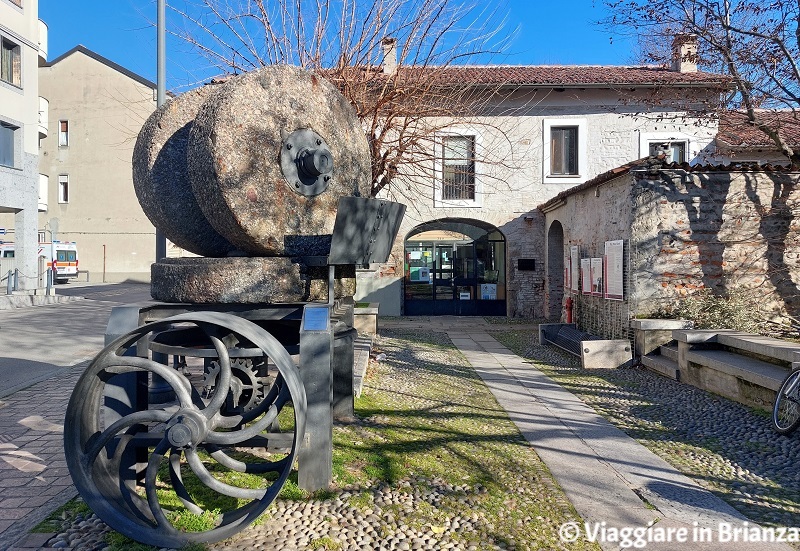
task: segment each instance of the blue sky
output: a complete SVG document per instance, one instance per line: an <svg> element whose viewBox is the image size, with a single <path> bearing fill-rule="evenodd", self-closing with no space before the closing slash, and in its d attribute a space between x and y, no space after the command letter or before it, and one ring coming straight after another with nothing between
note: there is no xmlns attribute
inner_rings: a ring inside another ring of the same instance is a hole
<svg viewBox="0 0 800 551"><path fill-rule="evenodd" d="M49 30L49 61L77 45L81 44L132 71L155 82L156 76L156 0L39 0L39 17L47 23ZM619 36L613 36L594 22L605 16L601 0L507 0L511 24L519 26L519 31L503 62L517 64L628 64L634 61L630 42ZM180 91L209 76L202 63L188 52L188 47L178 39L170 38L168 42L167 77L169 89Z"/></svg>

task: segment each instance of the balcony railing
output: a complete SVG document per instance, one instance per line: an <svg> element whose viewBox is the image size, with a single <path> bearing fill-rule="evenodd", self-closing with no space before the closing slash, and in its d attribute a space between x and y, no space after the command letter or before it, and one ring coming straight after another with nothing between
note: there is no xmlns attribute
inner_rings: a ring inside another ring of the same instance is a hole
<svg viewBox="0 0 800 551"><path fill-rule="evenodd" d="M45 98L40 96L39 99L38 125L39 137L44 138L48 136L49 105L49 101Z"/></svg>

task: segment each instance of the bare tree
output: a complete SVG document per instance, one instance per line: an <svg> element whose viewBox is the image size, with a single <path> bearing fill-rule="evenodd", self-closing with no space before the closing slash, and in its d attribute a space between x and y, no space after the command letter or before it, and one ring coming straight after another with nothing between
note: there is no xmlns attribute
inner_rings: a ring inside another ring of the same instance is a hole
<svg viewBox="0 0 800 551"><path fill-rule="evenodd" d="M604 22L614 30L639 37L644 62L671 64L674 55L672 46L675 38L681 40L694 34L698 41L698 50L689 54L700 66L710 71L724 73L730 76L734 91L721 108L741 110L743 129L756 128L770 139L793 166L800 166L800 153L794 147L800 126L800 69L797 63L800 52L800 3L795 0L604 0L612 15Z"/></svg>
<svg viewBox="0 0 800 551"><path fill-rule="evenodd" d="M489 7L457 0L278 0L183 0L170 6L180 17L172 32L183 39L223 73L237 73L276 63L291 64L316 72L334 82L354 106L367 134L372 156L372 196L382 191L413 200L412 184L431 186L435 151L441 152L441 130L456 124L492 124L477 116L486 110L500 87L470 86L453 78L451 69L479 59L484 61L499 53L512 34L505 32L505 23L496 3ZM487 158L494 151L507 148L481 147L481 162L503 164L504 160ZM403 173L403 184L392 185L399 173Z"/></svg>

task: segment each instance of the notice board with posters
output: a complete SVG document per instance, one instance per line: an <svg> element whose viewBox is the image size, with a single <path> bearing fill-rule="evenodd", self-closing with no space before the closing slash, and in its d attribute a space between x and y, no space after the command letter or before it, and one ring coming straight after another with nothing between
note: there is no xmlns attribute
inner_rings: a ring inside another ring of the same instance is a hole
<svg viewBox="0 0 800 551"><path fill-rule="evenodd" d="M624 296L624 240L605 241L605 248L604 289L605 298L611 300L623 300Z"/></svg>
<svg viewBox="0 0 800 551"><path fill-rule="evenodd" d="M604 263L602 257L598 258L591 258L591 292L592 296L603 296L603 267Z"/></svg>
<svg viewBox="0 0 800 551"><path fill-rule="evenodd" d="M571 270L570 285L570 289L576 293L579 289L579 282L577 274L580 260L579 259L579 246L570 246L570 266Z"/></svg>
<svg viewBox="0 0 800 551"><path fill-rule="evenodd" d="M582 294L587 295L591 294L591 258L584 258L580 260L581 266L581 282Z"/></svg>

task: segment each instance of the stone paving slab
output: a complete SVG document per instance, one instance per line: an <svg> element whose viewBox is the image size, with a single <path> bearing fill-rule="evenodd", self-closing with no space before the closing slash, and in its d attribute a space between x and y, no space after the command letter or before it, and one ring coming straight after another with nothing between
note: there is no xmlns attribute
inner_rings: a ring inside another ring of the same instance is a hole
<svg viewBox="0 0 800 551"><path fill-rule="evenodd" d="M665 461L615 427L579 399L530 364L509 351L490 337L468 338L456 331L449 331L450 338L471 363L523 434L540 456L584 521L607 528L644 528L651 524L661 530L685 530L689 538L687 542L648 543L646 549L733 550L792 549L784 544L721 541L720 525L743 528L756 526L729 505L682 474ZM603 549L619 549L618 543L602 542Z"/></svg>
<svg viewBox="0 0 800 551"><path fill-rule="evenodd" d="M53 511L77 495L67 468L63 448L63 420L69 398L78 378L88 364L84 362L62 370L57 375L4 398L0 403L0 549L7 549L14 545L20 548L17 542ZM32 548L34 539L24 539Z"/></svg>

